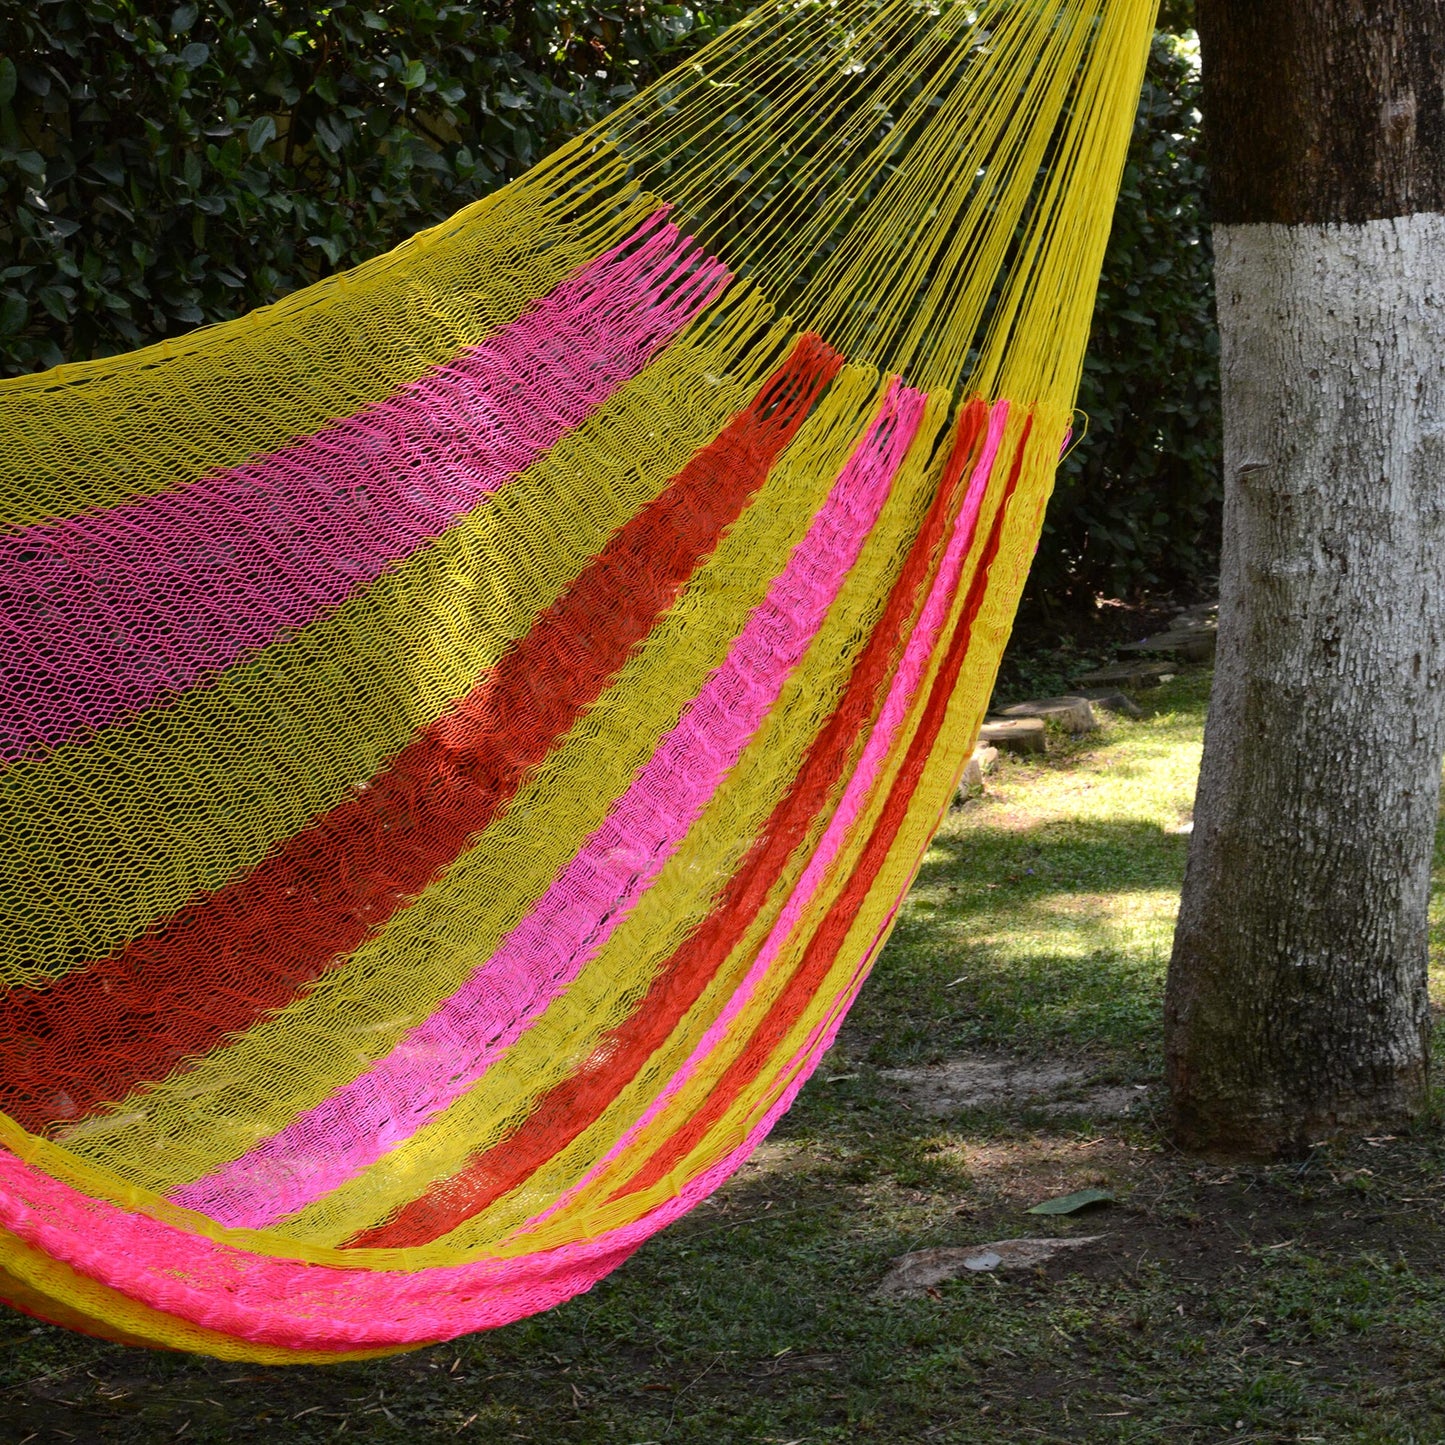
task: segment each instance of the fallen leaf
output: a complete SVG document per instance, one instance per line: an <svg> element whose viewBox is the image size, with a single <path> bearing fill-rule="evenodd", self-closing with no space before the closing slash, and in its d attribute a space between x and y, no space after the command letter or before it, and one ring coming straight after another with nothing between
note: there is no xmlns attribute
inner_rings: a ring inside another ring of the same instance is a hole
<svg viewBox="0 0 1445 1445"><path fill-rule="evenodd" d="M1110 1191L1096 1188L1089 1188L1041 1202L1027 1210L1028 1214L1051 1216L1071 1214L1092 1206L1118 1202Z"/></svg>

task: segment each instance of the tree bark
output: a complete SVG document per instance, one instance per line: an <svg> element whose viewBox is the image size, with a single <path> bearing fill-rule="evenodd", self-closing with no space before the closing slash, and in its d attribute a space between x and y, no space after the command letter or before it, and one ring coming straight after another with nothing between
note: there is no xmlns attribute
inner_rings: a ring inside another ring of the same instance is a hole
<svg viewBox="0 0 1445 1445"><path fill-rule="evenodd" d="M1166 1065L1176 1140L1191 1150L1258 1157L1294 1154L1339 1131L1397 1129L1424 1108L1428 1067L1427 908L1445 729L1445 225L1445 5L1431 0L1200 0L1207 136L1213 171L1226 473L1219 646L1191 848L1166 996Z"/></svg>

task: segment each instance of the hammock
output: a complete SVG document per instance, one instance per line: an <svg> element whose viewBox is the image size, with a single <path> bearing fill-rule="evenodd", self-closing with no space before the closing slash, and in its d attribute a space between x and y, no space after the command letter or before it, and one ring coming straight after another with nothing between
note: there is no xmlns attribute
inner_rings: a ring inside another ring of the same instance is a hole
<svg viewBox="0 0 1445 1445"><path fill-rule="evenodd" d="M500 192L378 259L241 319L122 357L68 366L0 386L0 897L0 1298L37 1317L108 1339L263 1362L334 1361L394 1352L515 1320L585 1290L733 1173L787 1107L829 1044L886 936L976 736L1070 422L1095 288L1151 33L1155 0L771 0L696 58Z"/></svg>

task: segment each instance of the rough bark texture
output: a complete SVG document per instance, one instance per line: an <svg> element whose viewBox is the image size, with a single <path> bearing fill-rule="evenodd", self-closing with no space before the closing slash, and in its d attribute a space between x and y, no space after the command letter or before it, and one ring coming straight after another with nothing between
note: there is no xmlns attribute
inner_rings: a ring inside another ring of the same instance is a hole
<svg viewBox="0 0 1445 1445"><path fill-rule="evenodd" d="M1445 208L1445 0L1198 0L1198 22L1204 53L1205 128L1212 173L1211 203L1217 223L1364 221Z"/></svg>
<svg viewBox="0 0 1445 1445"><path fill-rule="evenodd" d="M1445 719L1445 217L1422 215L1360 224L1219 226L1216 237L1225 427L1226 500L1219 649L1188 870L1166 1001L1166 1052L1177 1139L1188 1148L1257 1156L1291 1154L1336 1131L1397 1126L1423 1107L1427 1064L1426 915Z"/></svg>
<svg viewBox="0 0 1445 1445"><path fill-rule="evenodd" d="M1166 999L1166 1056L1176 1137L1185 1147L1254 1156L1292 1153L1338 1130L1396 1127L1424 1107L1427 1063L1427 900L1445 724L1441 683L1445 548L1445 219L1445 0L1198 0L1215 212L1225 428L1226 501L1218 662L1189 863Z"/></svg>

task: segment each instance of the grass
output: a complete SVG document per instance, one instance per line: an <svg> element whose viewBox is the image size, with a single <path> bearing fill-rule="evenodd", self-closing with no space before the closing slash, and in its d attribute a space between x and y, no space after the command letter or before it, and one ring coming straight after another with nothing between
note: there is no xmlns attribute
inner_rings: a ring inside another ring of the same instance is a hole
<svg viewBox="0 0 1445 1445"><path fill-rule="evenodd" d="M1149 1105L1122 1119L1089 1108L1098 1087L1153 1085L1159 1069L1158 1015L1208 681L1194 674L1158 690L1140 722L1118 722L1032 766L1005 762L982 797L953 812L928 857L900 925L831 1056L773 1137L729 1186L588 1294L545 1316L410 1356L327 1371L262 1369L125 1351L0 1313L0 1440L525 1441L559 1445L904 1442L1433 1442L1445 1441L1445 1151L1435 1133L1316 1150L1304 1165L1219 1170L1168 1152ZM928 1114L893 1072L971 1057L1056 1061L1078 1080L1079 1113L1065 1115L1007 1101ZM1020 1275L969 1275L919 1299L882 1300L876 1289L891 1259L910 1250L1048 1232L1107 1236L1054 1266ZM1022 1212L1040 1199L1098 1183L1121 1201L1084 1219L1041 1220ZM1436 903L1436 944L1445 943L1445 902Z"/></svg>

